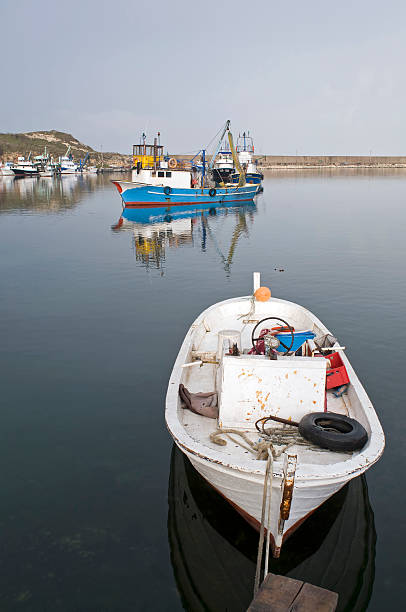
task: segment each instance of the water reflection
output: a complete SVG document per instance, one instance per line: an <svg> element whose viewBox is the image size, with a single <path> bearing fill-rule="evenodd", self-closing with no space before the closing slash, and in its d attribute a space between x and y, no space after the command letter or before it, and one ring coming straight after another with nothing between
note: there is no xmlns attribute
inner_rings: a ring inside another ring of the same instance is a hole
<svg viewBox="0 0 406 612"><path fill-rule="evenodd" d="M163 275L167 248L177 249L183 246L198 244L203 252L209 249L213 249L227 274L230 273L234 255L238 242L242 236L249 237L249 229L253 222L256 211L256 205L253 201L243 205L213 206L208 207L194 206L173 206L169 207L155 206L124 210L119 222L112 226L113 231L130 231L133 235L133 242L136 259L145 269L154 268L160 270ZM218 232L218 224L214 230L213 225L231 218L233 222L227 226L226 237L220 242L217 236Z"/></svg>
<svg viewBox="0 0 406 612"><path fill-rule="evenodd" d="M178 588L186 610L225 610L237 612L246 610L252 598L258 541L258 535L194 469L186 458L175 445L172 451L168 498L169 503L168 530L172 564ZM376 537L373 513L369 502L365 477L360 477L353 480L321 507L285 542L280 559L271 559L270 571L302 580L340 593L337 611L361 612L366 609L371 595L375 569L375 547Z"/></svg>
<svg viewBox="0 0 406 612"><path fill-rule="evenodd" d="M93 191L97 188L99 183L97 175L82 175L69 175L62 177L26 177L22 178L6 177L0 178L0 213L13 211L18 212L57 212L62 209L70 208L79 202L83 191Z"/></svg>

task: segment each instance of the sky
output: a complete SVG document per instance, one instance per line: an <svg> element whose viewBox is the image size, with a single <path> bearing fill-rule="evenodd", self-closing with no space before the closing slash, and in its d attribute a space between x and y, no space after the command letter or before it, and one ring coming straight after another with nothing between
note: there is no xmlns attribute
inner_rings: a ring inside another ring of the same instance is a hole
<svg viewBox="0 0 406 612"><path fill-rule="evenodd" d="M262 0L206 1L162 0L68 0L0 0L0 46L2 50L0 97L0 133L51 130L66 131L98 150L128 153L145 130L150 142L159 130L162 144L171 152L190 153L206 146L228 118L235 135L244 130L251 132L257 153L284 155L406 155L406 35L406 2L394 0L287 1Z"/></svg>

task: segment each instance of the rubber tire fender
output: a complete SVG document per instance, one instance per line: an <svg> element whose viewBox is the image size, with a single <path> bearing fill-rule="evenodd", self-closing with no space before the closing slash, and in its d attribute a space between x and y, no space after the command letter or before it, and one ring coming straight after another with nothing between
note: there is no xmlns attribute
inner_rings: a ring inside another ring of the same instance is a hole
<svg viewBox="0 0 406 612"><path fill-rule="evenodd" d="M330 412L318 412L305 415L301 420L299 424L299 432L304 438L320 447L335 451L353 451L361 449L365 445L368 440L368 434L364 427L356 420L341 414Z"/></svg>
<svg viewBox="0 0 406 612"><path fill-rule="evenodd" d="M216 190L215 188L211 188L209 191L209 195L210 197L214 197L216 194Z"/></svg>
<svg viewBox="0 0 406 612"><path fill-rule="evenodd" d="M163 192L164 190L164 194L168 196L169 195L170 195L172 190L170 186L165 186Z"/></svg>

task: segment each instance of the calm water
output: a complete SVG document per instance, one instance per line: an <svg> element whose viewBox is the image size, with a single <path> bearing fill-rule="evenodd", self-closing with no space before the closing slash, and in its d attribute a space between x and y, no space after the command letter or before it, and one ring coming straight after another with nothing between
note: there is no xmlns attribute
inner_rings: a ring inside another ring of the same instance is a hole
<svg viewBox="0 0 406 612"><path fill-rule="evenodd" d="M154 226L126 221L120 229L113 229L122 211L119 197L107 177L0 180L0 375L1 379L0 476L1 505L0 610L41 612L163 610L244 610L249 601L257 536L198 480L174 451L164 424L163 410L167 381L182 338L192 320L208 305L226 298L251 293L253 270L259 270L275 296L295 301L311 309L340 339L378 412L388 440L383 459L367 473L368 494L363 480L339 497L289 543L276 570L341 591L342 610L377 610L404 605L405 495L404 491L405 437L403 353L405 344L406 172L398 171L270 173L255 205L190 219L173 218Z"/></svg>

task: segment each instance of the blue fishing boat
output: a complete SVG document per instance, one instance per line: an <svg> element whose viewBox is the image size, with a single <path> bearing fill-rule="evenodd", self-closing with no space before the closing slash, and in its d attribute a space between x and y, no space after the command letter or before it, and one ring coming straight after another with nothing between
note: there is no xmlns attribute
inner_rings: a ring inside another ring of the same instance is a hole
<svg viewBox="0 0 406 612"><path fill-rule="evenodd" d="M180 160L173 157L169 158L163 154L163 147L159 141L160 133L152 145L147 145L144 133L140 144L133 146L133 158L132 181L113 181L122 199L124 208L145 207L149 205L154 206L158 203L167 206L195 206L209 208L213 206L252 201L258 191L258 185L252 184L247 184L244 171L240 164L234 147L232 135L229 129L229 121L227 121L223 129L216 149L209 162L207 162L206 150L202 150L190 160ZM238 182L218 182L214 175L214 164L223 139L227 133L235 165L238 170Z"/></svg>

